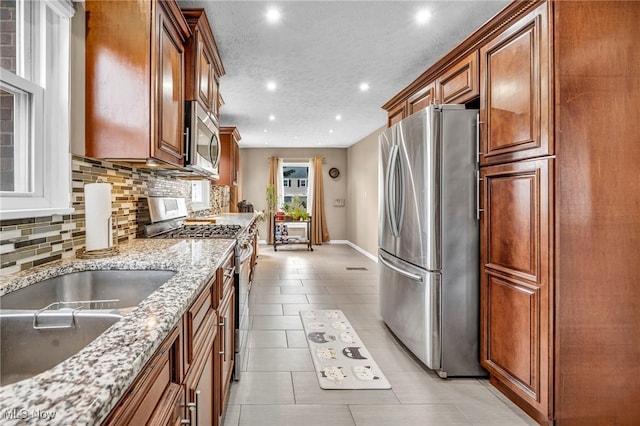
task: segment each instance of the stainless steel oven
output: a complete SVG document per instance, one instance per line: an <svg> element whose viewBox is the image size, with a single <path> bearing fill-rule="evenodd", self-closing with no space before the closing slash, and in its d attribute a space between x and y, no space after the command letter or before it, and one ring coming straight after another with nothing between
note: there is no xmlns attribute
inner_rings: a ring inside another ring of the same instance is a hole
<svg viewBox="0 0 640 426"><path fill-rule="evenodd" d="M185 106L185 163L186 167L200 174L216 179L219 177L218 167L220 158L220 151L219 134L217 126L213 118L205 109L201 107L197 101L186 101Z"/></svg>
<svg viewBox="0 0 640 426"><path fill-rule="evenodd" d="M241 375L241 371L247 361L249 322L249 294L251 286L251 264L253 257L254 248L252 243L253 237L250 230L247 230L239 236L236 248L236 275L235 279L237 284L236 311L236 333L234 337L236 343L235 350L234 379L239 380Z"/></svg>
<svg viewBox="0 0 640 426"><path fill-rule="evenodd" d="M187 212L185 200L181 198L149 197L148 201L152 223L145 226L145 235L150 238L214 238L235 239L236 243L234 251L235 263L234 285L236 294L235 303L235 317L234 380L240 380L241 370L247 361L247 344L249 328L249 293L251 286L252 270L254 255L254 242L257 230L255 223L246 227L233 224L206 224L188 225L184 223L186 218Z"/></svg>

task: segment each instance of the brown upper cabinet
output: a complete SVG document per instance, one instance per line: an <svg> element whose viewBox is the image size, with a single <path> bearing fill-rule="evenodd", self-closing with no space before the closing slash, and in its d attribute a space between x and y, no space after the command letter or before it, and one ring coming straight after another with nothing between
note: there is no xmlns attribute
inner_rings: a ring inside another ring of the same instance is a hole
<svg viewBox="0 0 640 426"><path fill-rule="evenodd" d="M219 179L217 182L218 185L222 185L237 186L239 182L240 160L238 141L241 139L240 133L236 127L220 127L220 139L221 151L222 153L219 165Z"/></svg>
<svg viewBox="0 0 640 426"><path fill-rule="evenodd" d="M436 86L434 81L423 88L419 90L414 94L407 99L407 116L412 114L420 110L424 109L435 102L436 96L435 88Z"/></svg>
<svg viewBox="0 0 640 426"><path fill-rule="evenodd" d="M86 5L86 105L85 154L90 157L145 164L150 160L155 160L168 167L183 165L184 142L184 43L191 34L187 24L175 1L132 1L120 2L87 0Z"/></svg>
<svg viewBox="0 0 640 426"><path fill-rule="evenodd" d="M182 11L192 33L192 37L185 43L186 63L185 100L197 100L204 109L212 113L215 118L219 119L219 80L225 73L212 31L204 9L196 8L183 8Z"/></svg>
<svg viewBox="0 0 640 426"><path fill-rule="evenodd" d="M454 64L437 78L435 85L435 98L437 103L444 104L461 104L469 102L479 96L478 52L476 50L458 62Z"/></svg>
<svg viewBox="0 0 640 426"><path fill-rule="evenodd" d="M550 71L549 58L550 54L549 41L548 4L543 4L515 22L480 49L480 78L481 164L495 164L553 154L553 147L548 134L550 109L549 77Z"/></svg>
<svg viewBox="0 0 640 426"><path fill-rule="evenodd" d="M392 126L406 117L406 105L404 101L394 107L388 111L388 127Z"/></svg>

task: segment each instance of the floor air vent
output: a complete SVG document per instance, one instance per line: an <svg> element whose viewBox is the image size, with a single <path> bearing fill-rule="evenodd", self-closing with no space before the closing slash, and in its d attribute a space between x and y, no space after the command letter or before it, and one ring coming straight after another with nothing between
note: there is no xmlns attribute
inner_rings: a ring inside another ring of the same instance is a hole
<svg viewBox="0 0 640 426"><path fill-rule="evenodd" d="M349 271L367 271L367 268L365 267L346 267L346 270Z"/></svg>

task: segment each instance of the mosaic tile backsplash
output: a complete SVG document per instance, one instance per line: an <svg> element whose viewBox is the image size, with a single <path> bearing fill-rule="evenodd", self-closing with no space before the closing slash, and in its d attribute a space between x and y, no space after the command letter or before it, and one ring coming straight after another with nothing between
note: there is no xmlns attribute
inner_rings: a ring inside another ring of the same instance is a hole
<svg viewBox="0 0 640 426"><path fill-rule="evenodd" d="M188 208L193 216L205 216L228 212L229 206L229 187L211 185L210 208L193 212L189 203L191 196L191 185L189 181L166 176L154 170L133 168L78 156L72 156L72 201L75 211L70 215L61 215L0 221L0 271L2 275L19 271L62 258L75 257L77 251L85 247L84 188L85 184L95 182L99 179L112 184L113 240L120 244L143 234L143 227L150 221L146 197L152 196L186 197Z"/></svg>

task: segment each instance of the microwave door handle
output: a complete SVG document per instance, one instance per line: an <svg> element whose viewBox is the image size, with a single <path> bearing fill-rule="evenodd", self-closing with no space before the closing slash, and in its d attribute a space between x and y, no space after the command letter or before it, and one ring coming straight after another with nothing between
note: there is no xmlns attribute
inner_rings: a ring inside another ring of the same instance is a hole
<svg viewBox="0 0 640 426"><path fill-rule="evenodd" d="M212 135L209 142L208 152L209 154L209 159L212 165L214 165L213 152L213 142L215 137L215 133L212 133Z"/></svg>
<svg viewBox="0 0 640 426"><path fill-rule="evenodd" d="M220 160L220 145L219 140L216 133L213 133L213 134L210 141L210 155L212 164L215 169L218 165ZM214 162L213 154L213 152L214 140L217 147L217 154Z"/></svg>

